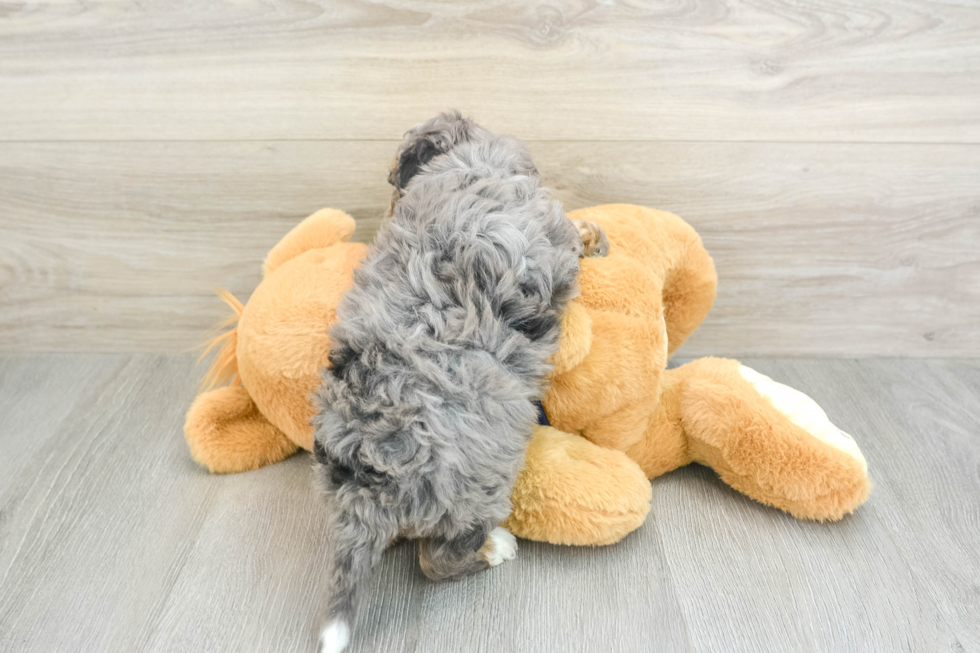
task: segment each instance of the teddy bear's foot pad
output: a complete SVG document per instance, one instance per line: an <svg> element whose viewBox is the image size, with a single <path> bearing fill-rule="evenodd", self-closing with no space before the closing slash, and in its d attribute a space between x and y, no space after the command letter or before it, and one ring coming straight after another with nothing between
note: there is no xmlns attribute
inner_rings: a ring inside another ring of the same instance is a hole
<svg viewBox="0 0 980 653"><path fill-rule="evenodd" d="M852 436L835 426L823 410L812 398L800 391L777 382L770 378L745 365L739 365L738 370L742 377L752 385L758 393L770 401L775 408L785 415L788 419L814 437L855 459L867 472L867 462Z"/></svg>

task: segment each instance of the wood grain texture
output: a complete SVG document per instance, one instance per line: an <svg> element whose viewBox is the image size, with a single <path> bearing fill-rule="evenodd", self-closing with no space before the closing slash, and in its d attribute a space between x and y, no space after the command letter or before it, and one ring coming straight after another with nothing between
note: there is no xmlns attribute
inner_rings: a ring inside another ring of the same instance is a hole
<svg viewBox="0 0 980 653"><path fill-rule="evenodd" d="M707 321L686 345L685 355L783 356L846 355L980 356L980 145L532 142L530 147L546 181L569 209L609 202L631 202L679 213L700 232L720 272L719 298ZM227 310L212 292L221 285L245 300L260 279L260 263L267 251L302 217L325 205L345 209L358 219L357 240L370 240L390 196L384 174L395 142L268 142L235 142L0 144L0 308L0 351L183 351L197 344Z"/></svg>
<svg viewBox="0 0 980 653"><path fill-rule="evenodd" d="M531 140L631 140L980 142L980 8L973 2L932 2L928 0L856 0L821 2L729 0L615 3L567 0L531 5L510 0L435 2L345 0L212 2L205 5L178 0L123 5L100 0L84 3L19 1L4 4L0 33L0 140L336 139L396 138L406 127L452 105L472 112L492 127Z"/></svg>
<svg viewBox="0 0 980 653"><path fill-rule="evenodd" d="M718 481L710 470L689 468L657 480L676 492L656 492L652 514L672 508L675 500L699 509L656 521L669 545L665 546L686 611L696 610L705 615L738 615L713 628L694 630L700 650L885 651L980 651L980 640L975 627L980 615L975 593L980 571L973 533L980 514L980 429L975 418L980 412L977 384L971 393L949 391L952 383L972 384L977 375L977 362L870 360L745 360L746 364L815 398L837 425L854 436L867 458L874 485L869 502L844 521L829 525L805 524L751 502ZM935 367L954 367L953 381ZM704 482L691 484L688 473ZM698 538L681 539L694 531ZM818 559L820 574L813 574Z"/></svg>
<svg viewBox="0 0 980 653"><path fill-rule="evenodd" d="M980 528L980 431L980 363L967 361L821 360L746 360L758 370L813 395L837 424L854 435L866 454L876 486L867 505L837 524L804 523L755 503L726 487L706 468L688 467L654 481L654 507L645 525L618 545L596 549L551 546L522 541L517 560L457 583L432 584L418 572L416 544L405 542L388 551L373 574L355 630L352 653L534 650L544 653L615 651L972 651L980 650L976 534ZM59 355L0 358L0 449L17 455L0 460L0 650L24 653L58 650L85 652L313 650L316 612L324 587L324 508L312 487L308 461L303 455L253 473L211 477L191 462L179 429L197 377L191 358L144 355Z"/></svg>

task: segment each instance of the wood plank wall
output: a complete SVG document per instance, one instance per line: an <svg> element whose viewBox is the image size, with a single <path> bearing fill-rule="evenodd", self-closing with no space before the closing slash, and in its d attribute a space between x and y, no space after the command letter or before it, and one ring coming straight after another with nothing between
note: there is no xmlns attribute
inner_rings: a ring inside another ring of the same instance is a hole
<svg viewBox="0 0 980 653"><path fill-rule="evenodd" d="M546 179L569 209L605 202L636 202L676 212L697 227L718 265L720 284L717 306L682 355L787 356L980 356L980 4L915 0L668 0L660 2L340 1L86 2L47 1L0 4L0 351L180 351L193 346L226 311L211 290L222 285L245 299L257 283L262 256L296 221L324 205L343 208L359 219L358 240L370 239L389 196L384 175L397 139L406 128L444 108L459 107L492 129L527 139Z"/></svg>

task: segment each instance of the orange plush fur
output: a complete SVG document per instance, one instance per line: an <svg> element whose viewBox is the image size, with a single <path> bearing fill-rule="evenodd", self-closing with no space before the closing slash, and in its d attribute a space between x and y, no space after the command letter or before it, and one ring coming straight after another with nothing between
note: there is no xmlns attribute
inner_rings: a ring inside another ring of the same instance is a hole
<svg viewBox="0 0 980 653"><path fill-rule="evenodd" d="M597 222L606 231L611 247L608 257L581 260L581 297L566 310L560 347L544 405L553 427L537 427L528 446L525 466L512 493L513 512L504 525L520 537L565 544L609 544L637 528L650 510L650 479L693 461L712 467L727 484L752 498L805 519L837 520L864 502L870 488L866 462L851 438L834 427L811 399L733 361L707 357L668 371L666 361L703 320L715 297L716 277L713 263L693 229L676 215L631 205L608 205L571 212L570 217ZM245 472L312 447L310 395L319 381L319 371L328 364L328 327L335 318L335 308L367 248L349 241L355 222L343 212L327 209L310 216L282 239L265 260L263 280L245 306L225 295L236 312L237 326L212 342L218 352L205 381L230 384L203 392L189 410L184 432L194 458L214 472Z"/></svg>

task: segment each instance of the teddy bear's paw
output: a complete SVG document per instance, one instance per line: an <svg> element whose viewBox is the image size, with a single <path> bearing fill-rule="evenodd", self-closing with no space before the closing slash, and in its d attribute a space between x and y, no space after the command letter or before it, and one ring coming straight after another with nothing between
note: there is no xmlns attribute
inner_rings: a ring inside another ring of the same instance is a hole
<svg viewBox="0 0 980 653"><path fill-rule="evenodd" d="M771 402L773 406L795 424L819 440L856 460L866 473L867 462L852 436L835 426L823 410L812 398L800 391L779 383L747 366L739 365L739 372L744 379L753 385L756 391Z"/></svg>
<svg viewBox="0 0 980 653"><path fill-rule="evenodd" d="M491 567L495 567L501 564L505 561L515 559L517 551L517 542L515 536L503 527L496 527L491 531L487 540L481 550L481 552Z"/></svg>

